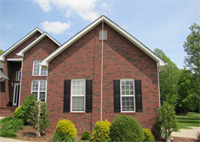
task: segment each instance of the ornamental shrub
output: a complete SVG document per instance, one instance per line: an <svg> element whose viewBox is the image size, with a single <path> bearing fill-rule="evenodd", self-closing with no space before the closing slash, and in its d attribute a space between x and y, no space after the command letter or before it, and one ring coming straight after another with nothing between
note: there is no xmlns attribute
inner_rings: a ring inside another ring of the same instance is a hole
<svg viewBox="0 0 200 142"><path fill-rule="evenodd" d="M89 140L90 138L90 133L87 131L83 132L83 133L81 137L82 140Z"/></svg>
<svg viewBox="0 0 200 142"><path fill-rule="evenodd" d="M31 106L33 106L35 102L36 99L35 98L33 94L30 94L24 102L22 106L21 106L19 110L18 108L17 114L16 112L15 118L22 119L25 125L26 124L28 123L27 120L30 114Z"/></svg>
<svg viewBox="0 0 200 142"><path fill-rule="evenodd" d="M155 140L153 135L150 129L146 128L148 129L143 128L144 136L144 141L154 141Z"/></svg>
<svg viewBox="0 0 200 142"><path fill-rule="evenodd" d="M21 107L22 106L20 106L16 108L14 112L14 118L16 116L18 111Z"/></svg>
<svg viewBox="0 0 200 142"><path fill-rule="evenodd" d="M54 136L57 135L61 137L61 138L65 138L68 137L72 139L75 139L77 136L77 129L76 129L74 124L69 120L65 119L61 120L60 120L57 125L55 134L54 135ZM65 139L61 140L64 141L64 140Z"/></svg>
<svg viewBox="0 0 200 142"><path fill-rule="evenodd" d="M0 120L0 124L3 124L13 119L13 117L6 117Z"/></svg>
<svg viewBox="0 0 200 142"><path fill-rule="evenodd" d="M14 132L14 133L23 128L24 124L23 125L23 120L19 119L13 119L5 123L3 123L1 130L9 131L10 132Z"/></svg>
<svg viewBox="0 0 200 142"><path fill-rule="evenodd" d="M95 125L94 129L92 133L92 140L95 141L104 141L109 139L110 132L110 128L111 124L107 119L104 121L97 121Z"/></svg>
<svg viewBox="0 0 200 142"><path fill-rule="evenodd" d="M141 126L140 125L138 121L134 118L130 116L122 115L115 117L110 127L110 136L112 141L143 141L144 139L144 133Z"/></svg>
<svg viewBox="0 0 200 142"><path fill-rule="evenodd" d="M52 141L55 142L73 142L73 139L71 138L66 135L59 134L58 132L55 132L53 136L53 137Z"/></svg>

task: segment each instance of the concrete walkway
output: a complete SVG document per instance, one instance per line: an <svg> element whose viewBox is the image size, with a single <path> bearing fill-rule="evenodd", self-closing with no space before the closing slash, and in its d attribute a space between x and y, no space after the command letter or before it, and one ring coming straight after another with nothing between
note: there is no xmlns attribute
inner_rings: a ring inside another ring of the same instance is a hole
<svg viewBox="0 0 200 142"><path fill-rule="evenodd" d="M29 141L18 140L10 138L8 138L0 137L0 142L27 142Z"/></svg>
<svg viewBox="0 0 200 142"><path fill-rule="evenodd" d="M196 138L196 135L197 131L200 132L200 127L190 127L193 129L182 129L178 131L180 132L174 132L171 134L172 138L173 136L176 137L192 138Z"/></svg>

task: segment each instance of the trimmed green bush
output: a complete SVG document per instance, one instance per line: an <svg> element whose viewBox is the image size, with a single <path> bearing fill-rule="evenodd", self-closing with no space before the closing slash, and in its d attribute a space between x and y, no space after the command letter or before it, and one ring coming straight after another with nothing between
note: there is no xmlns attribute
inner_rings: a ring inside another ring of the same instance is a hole
<svg viewBox="0 0 200 142"><path fill-rule="evenodd" d="M21 119L25 122L23 123L26 124L28 123L27 120L30 114L31 106L33 106L35 102L36 99L35 98L33 94L30 94L24 102L22 106L18 110L15 116L13 117L20 119Z"/></svg>
<svg viewBox="0 0 200 142"><path fill-rule="evenodd" d="M153 135L150 129L146 128L148 129L143 128L144 136L144 141L154 141L155 140Z"/></svg>
<svg viewBox="0 0 200 142"><path fill-rule="evenodd" d="M0 124L6 123L7 122L13 119L13 117L6 117L0 120Z"/></svg>
<svg viewBox="0 0 200 142"><path fill-rule="evenodd" d="M66 138L66 137L71 139L75 139L77 136L77 129L76 129L74 124L69 120L65 119L61 120L60 120L57 125L55 134L53 135L60 136L62 138ZM64 141L64 140L65 139L61 140Z"/></svg>
<svg viewBox="0 0 200 142"><path fill-rule="evenodd" d="M115 117L110 127L110 136L112 141L143 141L144 139L144 134L142 128L139 123L136 119L130 116L122 115Z"/></svg>
<svg viewBox="0 0 200 142"><path fill-rule="evenodd" d="M81 137L82 140L89 140L90 138L90 133L87 131L83 132L83 133Z"/></svg>
<svg viewBox="0 0 200 142"><path fill-rule="evenodd" d="M92 133L92 140L95 141L104 141L109 139L110 137L109 138L110 132L110 127L111 123L106 119L105 121L97 121L95 125L94 129Z"/></svg>

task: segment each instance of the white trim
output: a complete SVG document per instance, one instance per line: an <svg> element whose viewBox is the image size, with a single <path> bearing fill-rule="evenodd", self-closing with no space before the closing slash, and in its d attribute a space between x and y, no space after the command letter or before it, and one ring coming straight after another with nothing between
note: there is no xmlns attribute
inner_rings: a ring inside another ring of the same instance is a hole
<svg viewBox="0 0 200 142"><path fill-rule="evenodd" d="M72 79L71 82L71 90L70 95L71 93L70 98L71 101L70 102L71 107L70 108L70 112L72 112L81 113L86 111L86 84L86 80L84 79ZM84 111L72 111L72 98L73 96L77 96L84 97ZM83 95L74 95L72 94L73 88L73 80L84 80L85 92L84 91L85 94Z"/></svg>
<svg viewBox="0 0 200 142"><path fill-rule="evenodd" d="M17 89L18 91L19 89L18 95L18 99L17 97L18 101L18 105L19 103L19 99L20 89L21 87L17 85L20 85L20 83L14 83L14 87L12 88L14 88L13 92L13 106L17 106L17 103L14 103L15 101L16 93L15 95L16 91L15 87L18 86Z"/></svg>
<svg viewBox="0 0 200 142"><path fill-rule="evenodd" d="M135 86L134 79L120 79L120 101L121 109L120 107L121 111L121 112L126 113L136 112L136 107L135 103L136 105L135 96ZM134 101L134 111L122 111L122 91L121 86L122 88L122 83L121 82L124 81L133 81L133 89L134 95L124 95L124 97L133 97L134 98L133 103Z"/></svg>
<svg viewBox="0 0 200 142"><path fill-rule="evenodd" d="M47 68L43 67L43 69L46 69L46 75L41 75L41 71L42 67L40 63L39 64L39 75L34 75L34 62L36 61L40 61L41 63L41 60L34 60L33 62L32 75L33 76L47 76L48 75L48 71Z"/></svg>
<svg viewBox="0 0 200 142"><path fill-rule="evenodd" d="M7 61L22 61L22 58L7 58Z"/></svg>
<svg viewBox="0 0 200 142"><path fill-rule="evenodd" d="M23 71L23 61L22 59L21 66L21 74L20 87L19 99L18 106L20 106L20 100L21 94L21 90L22 86L21 88L22 84L22 77L23 73L22 75Z"/></svg>
<svg viewBox="0 0 200 142"><path fill-rule="evenodd" d="M59 46L60 46L62 45L58 42L52 37L47 33L44 33L41 35L27 46L21 50L21 51L17 53L17 55L23 57L25 52L27 51L35 45L40 41L46 37L47 36L49 38L55 43Z"/></svg>
<svg viewBox="0 0 200 142"><path fill-rule="evenodd" d="M47 88L47 80L32 80L31 87L31 93L36 92L36 90L33 90L33 81L37 81L38 83L37 97L37 100L39 100L40 96L39 97L40 92L45 92L45 102L46 102ZM40 81L45 81L46 83L45 91L40 91Z"/></svg>
<svg viewBox="0 0 200 142"><path fill-rule="evenodd" d="M40 32L42 34L43 33L39 28L35 28L35 29L20 40L16 43L3 53L0 57L0 61L5 61L5 57L10 53L24 42L33 35L37 32Z"/></svg>
<svg viewBox="0 0 200 142"><path fill-rule="evenodd" d="M75 42L90 31L99 24L103 21L114 29L126 38L135 45L149 56L154 60L157 62L159 68L160 67L165 66L165 62L154 53L148 48L127 32L112 21L105 16L103 15L100 17L88 26L73 37L59 48L52 53L44 59L41 63L42 66L44 66L48 67L49 62L63 51L66 49Z"/></svg>

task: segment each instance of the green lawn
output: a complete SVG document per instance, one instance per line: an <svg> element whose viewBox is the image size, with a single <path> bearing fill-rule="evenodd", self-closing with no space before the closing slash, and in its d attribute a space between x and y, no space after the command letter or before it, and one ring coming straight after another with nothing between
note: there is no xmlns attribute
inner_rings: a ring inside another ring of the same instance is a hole
<svg viewBox="0 0 200 142"><path fill-rule="evenodd" d="M176 115L177 117L178 122L180 129L192 129L189 127L200 127L200 113L193 112L190 112L186 115Z"/></svg>

